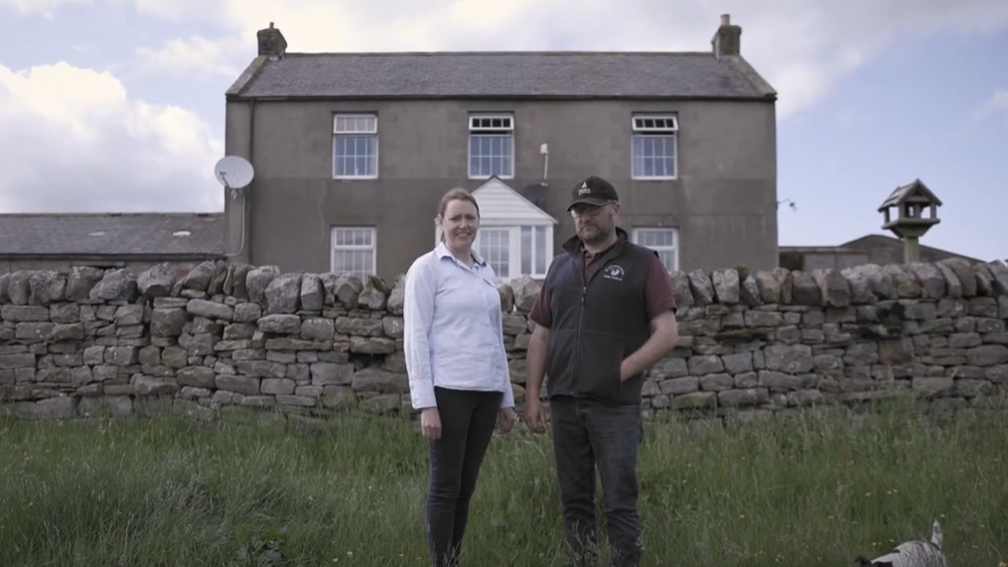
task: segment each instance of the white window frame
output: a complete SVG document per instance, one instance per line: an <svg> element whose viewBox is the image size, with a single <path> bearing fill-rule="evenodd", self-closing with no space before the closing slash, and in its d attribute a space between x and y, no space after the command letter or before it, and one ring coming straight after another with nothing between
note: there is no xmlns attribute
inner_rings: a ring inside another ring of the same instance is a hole
<svg viewBox="0 0 1008 567"><path fill-rule="evenodd" d="M512 278L516 277L515 266L520 267L521 261L520 238L518 241L518 249L516 245L515 233L519 231L517 227L498 225L482 225L473 244L473 249L479 251L480 242L487 231L502 231L506 234L506 238L508 255L508 276L503 275L495 268L495 275L499 281L507 281ZM490 266L490 260L480 252L484 259Z"/></svg>
<svg viewBox="0 0 1008 567"><path fill-rule="evenodd" d="M553 228L552 224L522 224L512 228L512 245L516 246L519 251L519 255L516 262L518 275L527 275L533 278L545 278L551 262L554 256L553 249ZM532 244L531 248L532 256L529 261L532 270L528 273L524 273L521 269L521 266L523 258L520 254L521 250L521 236L523 228L529 228L532 232ZM536 228L543 228L543 233L542 237L544 241L543 252L545 256L542 263L543 267L542 272L536 271ZM517 236L517 244L514 243Z"/></svg>
<svg viewBox="0 0 1008 567"><path fill-rule="evenodd" d="M378 117L376 113L336 113L333 117L332 164L332 174L334 179L348 179L361 180L378 178L379 160ZM374 142L374 156L369 156L373 162L374 173L358 174L338 174L337 142L341 139L347 138L372 138ZM350 128L340 128L339 125L342 118L344 123L351 122L354 126Z"/></svg>
<svg viewBox="0 0 1008 567"><path fill-rule="evenodd" d="M501 172L495 175L501 179L513 179L515 168L515 116L511 113L475 113L468 116L468 127L469 135L467 141L467 170L469 179L483 180L488 179L496 174L475 174L473 170L472 153L472 146L474 138L497 137L503 137L509 148L510 156L508 172ZM494 126L491 122L495 120L500 120L502 124Z"/></svg>
<svg viewBox="0 0 1008 567"><path fill-rule="evenodd" d="M631 161L630 166L632 179L639 180L673 180L678 178L678 135L679 127L677 114L634 114L631 118L631 132L630 153ZM643 160L646 156L638 156L635 149L638 140L645 139L661 139L672 146L671 166L672 170L671 175L657 175L649 176L637 171L638 159Z"/></svg>
<svg viewBox="0 0 1008 567"><path fill-rule="evenodd" d="M363 279L368 276L376 275L377 269L377 232L375 227L367 226L340 226L332 226L330 232L330 272L339 275L347 272L338 272L336 269L335 254L339 251L371 250L371 272L362 274L352 273ZM371 245L337 245L337 233L343 231L358 231L358 230L367 232L370 236Z"/></svg>
<svg viewBox="0 0 1008 567"><path fill-rule="evenodd" d="M478 251L480 236L484 230L508 230L508 247L509 253L508 270L510 275L506 277L498 273L496 274L498 281L507 282L521 275L527 275L533 278L540 279L544 278L555 255L554 250L554 228L552 224L534 223L517 223L513 221L499 222L488 222L484 221L481 225L474 243L474 249ZM535 228L542 227L545 231L544 271L538 274L535 269L535 242L533 239L533 256L530 261L532 268L532 273L524 274L521 269L522 265L521 244L521 232L524 227L532 228L534 239ZM441 236L440 226L435 228L435 243L439 245Z"/></svg>
<svg viewBox="0 0 1008 567"><path fill-rule="evenodd" d="M632 230L632 242L639 245L647 247L658 252L673 252L675 260L673 266L665 266L667 271L671 274L679 270L680 258L681 250L679 229L675 227L637 227ZM652 247L642 243L642 236L648 233L671 233L673 244L669 246Z"/></svg>

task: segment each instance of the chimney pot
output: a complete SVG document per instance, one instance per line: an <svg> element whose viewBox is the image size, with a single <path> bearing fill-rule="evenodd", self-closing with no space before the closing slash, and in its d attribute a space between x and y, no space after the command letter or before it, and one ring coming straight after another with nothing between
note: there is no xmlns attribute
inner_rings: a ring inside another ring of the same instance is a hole
<svg viewBox="0 0 1008 567"><path fill-rule="evenodd" d="M285 55L287 43L281 31L275 27L274 22L270 22L268 28L261 29L257 32L258 56L266 56L274 60L278 59Z"/></svg>
<svg viewBox="0 0 1008 567"><path fill-rule="evenodd" d="M712 40L712 50L715 57L719 59L723 56L740 56L740 51L741 35L742 31L740 26L730 24L730 14L722 14L720 21L720 26L716 31Z"/></svg>

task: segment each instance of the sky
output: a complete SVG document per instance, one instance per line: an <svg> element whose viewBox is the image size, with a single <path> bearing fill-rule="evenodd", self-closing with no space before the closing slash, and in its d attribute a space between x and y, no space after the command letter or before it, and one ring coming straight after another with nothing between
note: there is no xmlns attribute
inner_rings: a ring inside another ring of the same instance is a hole
<svg viewBox="0 0 1008 567"><path fill-rule="evenodd" d="M944 203L937 213L942 220L921 243L984 260L1008 259L1008 142L1008 7L1005 0L760 0L621 0L424 0L282 0L0 0L0 164L0 212L222 211L224 193L213 177L213 165L223 154L224 92L256 54L255 31L274 21L287 38L288 51L513 50L707 50L723 12L742 28L741 54L778 90L778 196L788 202L779 207L780 245L838 245L870 233L884 233L878 207L896 187L920 178Z"/></svg>

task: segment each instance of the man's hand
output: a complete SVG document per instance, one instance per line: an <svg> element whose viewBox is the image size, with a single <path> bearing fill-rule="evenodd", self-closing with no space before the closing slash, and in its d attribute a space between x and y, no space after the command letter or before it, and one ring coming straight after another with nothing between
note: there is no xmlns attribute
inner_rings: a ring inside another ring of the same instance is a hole
<svg viewBox="0 0 1008 567"><path fill-rule="evenodd" d="M549 328L536 323L532 332L527 349L526 358L527 363L526 374L526 403L524 412L526 424L531 432L540 432L545 429L546 421L546 413L540 398L540 391L543 380L547 346L550 332ZM545 293L548 288L544 286L541 293Z"/></svg>
<svg viewBox="0 0 1008 567"><path fill-rule="evenodd" d="M421 411L420 420L421 432L424 437L431 440L436 440L440 438L442 428L439 413L435 406L430 408L426 408Z"/></svg>
<svg viewBox="0 0 1008 567"><path fill-rule="evenodd" d="M540 399L536 398L528 398L525 407L525 418L526 424L530 431L535 432L544 432L547 419L545 410Z"/></svg>
<svg viewBox="0 0 1008 567"><path fill-rule="evenodd" d="M628 359L624 359L621 363L620 368L620 380L621 382L625 381L635 374Z"/></svg>
<svg viewBox="0 0 1008 567"><path fill-rule="evenodd" d="M517 417L516 413L513 407L505 408L500 410L498 423L501 431L507 433L512 429Z"/></svg>
<svg viewBox="0 0 1008 567"><path fill-rule="evenodd" d="M677 323L673 312L669 311L656 316L651 322L651 336L640 348L622 360L620 367L620 379L622 383L634 375L650 368L675 347L679 340Z"/></svg>

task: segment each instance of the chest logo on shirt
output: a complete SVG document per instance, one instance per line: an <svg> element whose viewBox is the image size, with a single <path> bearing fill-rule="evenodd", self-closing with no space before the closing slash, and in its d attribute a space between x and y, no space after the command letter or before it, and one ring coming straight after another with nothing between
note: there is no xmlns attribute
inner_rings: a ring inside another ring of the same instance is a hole
<svg viewBox="0 0 1008 567"><path fill-rule="evenodd" d="M602 277L608 279L616 281L623 281L624 277L624 271L622 267L618 265L609 265L604 268L602 273Z"/></svg>

